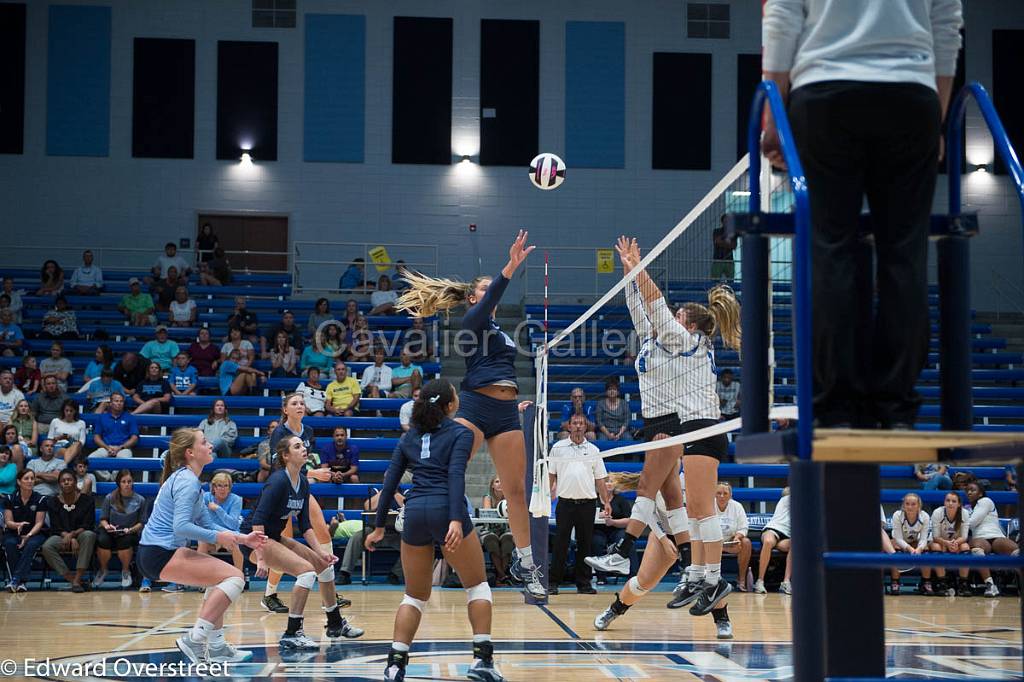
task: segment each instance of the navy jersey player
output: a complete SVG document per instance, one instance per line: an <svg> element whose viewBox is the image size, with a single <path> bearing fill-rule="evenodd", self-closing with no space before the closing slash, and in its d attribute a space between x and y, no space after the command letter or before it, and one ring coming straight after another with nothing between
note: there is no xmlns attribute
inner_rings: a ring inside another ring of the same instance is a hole
<svg viewBox="0 0 1024 682"><path fill-rule="evenodd" d="M435 545L439 545L447 562L455 569L466 589L469 619L473 630L473 661L467 678L487 682L501 682L502 677L494 665L491 639L492 597L486 576L482 549L468 513L465 495L465 470L474 442L472 431L451 418L459 408L460 401L451 383L436 379L423 387L420 398L414 405L411 430L403 436L394 452L386 474L378 506L375 530L366 537L365 545L371 552L383 537L387 513L403 473L408 469L412 471L412 487L406 497L401 546L401 558L406 580L406 593L396 614L393 641L385 673L385 680L404 680L410 647L419 625L423 609L431 594L431 579Z"/></svg>
<svg viewBox="0 0 1024 682"><path fill-rule="evenodd" d="M509 523L517 547L509 577L524 583L526 592L537 599L546 599L540 568L535 565L532 554L525 486L525 443L518 412L518 388L515 369L517 348L511 337L501 329L494 319L497 306L515 271L535 247L526 245L527 232L521 230L509 251L509 261L495 277L479 277L469 283L427 277L415 272L406 275L410 288L400 297L398 307L423 317L464 304L468 307L456 340L457 350L465 357L466 371L459 395L460 407L455 419L470 430L474 437L471 452L476 452L485 439L504 489L507 502Z"/></svg>

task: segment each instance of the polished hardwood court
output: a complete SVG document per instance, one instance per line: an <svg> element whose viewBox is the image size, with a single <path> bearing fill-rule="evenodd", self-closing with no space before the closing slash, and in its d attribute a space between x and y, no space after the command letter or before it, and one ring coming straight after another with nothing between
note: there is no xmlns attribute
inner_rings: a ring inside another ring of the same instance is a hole
<svg viewBox="0 0 1024 682"><path fill-rule="evenodd" d="M578 595L569 589L552 598L547 607L526 606L517 591L495 590L494 636L497 664L507 679L535 682L607 679L632 680L738 680L791 679L789 596L737 594L728 599L735 639L717 641L712 620L665 608L668 592L654 591L602 633L593 630L593 618L613 600L612 590L592 596ZM182 660L173 640L194 621L201 593L151 594L106 590L78 595L56 590L0 595L0 658L17 660L50 658L55 662L107 662L103 673L77 677L51 668L46 675L27 675L23 664L10 679L144 679L114 665L115 661L169 662ZM994 599L905 596L886 598L886 622L890 675L962 678L965 674L993 679L1019 679L1021 672L1020 603L1015 596ZM343 613L367 632L363 638L323 644L320 651L296 654L278 651L276 643L286 623L285 616L267 613L259 606L260 592L247 592L228 616L228 640L254 651L254 661L232 669L233 679L381 679L401 589L346 589L354 604ZM471 660L463 590L436 589L426 609L417 642L413 645L408 673L414 679L462 679ZM324 617L311 598L307 613L306 634L321 636Z"/></svg>

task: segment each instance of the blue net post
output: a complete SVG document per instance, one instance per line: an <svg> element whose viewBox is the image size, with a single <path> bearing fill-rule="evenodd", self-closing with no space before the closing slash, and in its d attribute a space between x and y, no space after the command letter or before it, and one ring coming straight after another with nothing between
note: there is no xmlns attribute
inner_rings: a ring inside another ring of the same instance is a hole
<svg viewBox="0 0 1024 682"><path fill-rule="evenodd" d="M530 522L531 545L535 564L543 569L543 587L548 588L549 559L548 554L549 526L547 517L536 518L531 515ZM534 427L536 416L535 406L531 405L523 412L523 430L524 434L526 459L525 464L525 489L528 497L533 488L533 468L535 456ZM524 603L531 604L546 604L548 599L538 600L526 594ZM529 496L526 501L529 506Z"/></svg>
<svg viewBox="0 0 1024 682"><path fill-rule="evenodd" d="M742 367L743 389L741 393L742 435L750 435L769 432L769 317L768 313L772 295L769 284L769 238L765 235L747 232L743 235L741 244L743 269L742 274L742 290L741 323L743 332Z"/></svg>

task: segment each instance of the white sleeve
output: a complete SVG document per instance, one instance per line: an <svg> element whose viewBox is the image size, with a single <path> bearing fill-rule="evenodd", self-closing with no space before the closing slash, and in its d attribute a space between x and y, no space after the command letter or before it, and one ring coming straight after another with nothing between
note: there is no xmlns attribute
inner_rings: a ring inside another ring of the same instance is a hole
<svg viewBox="0 0 1024 682"><path fill-rule="evenodd" d="M917 545L917 549L926 549L931 536L931 518L926 514L920 514L919 517L923 520L924 527L920 533Z"/></svg>
<svg viewBox="0 0 1024 682"><path fill-rule="evenodd" d="M55 440L56 432L56 425L59 419L54 419L50 422L47 434L47 439L51 440Z"/></svg>
<svg viewBox="0 0 1024 682"><path fill-rule="evenodd" d="M899 511L894 512L892 519L892 538L895 546L901 549L908 549L909 545L905 540L903 534L903 512L898 510Z"/></svg>
<svg viewBox="0 0 1024 682"><path fill-rule="evenodd" d="M742 505L735 500L731 500L730 503L736 505L734 507L736 519L736 533L739 534L748 535L749 529L749 525L746 513Z"/></svg>
<svg viewBox="0 0 1024 682"><path fill-rule="evenodd" d="M657 340L660 345L668 349L678 352L691 352L699 342L699 338L688 331L677 321L663 298L660 298L651 303L651 313L652 323L658 334Z"/></svg>
<svg viewBox="0 0 1024 682"><path fill-rule="evenodd" d="M967 540L970 528L969 521L969 516L963 508L960 509L961 520L961 524L958 537L961 539Z"/></svg>
<svg viewBox="0 0 1024 682"><path fill-rule="evenodd" d="M930 519L930 534L934 540L935 533L937 533L941 525L942 519L945 513L944 507L939 507L932 511Z"/></svg>
<svg viewBox="0 0 1024 682"><path fill-rule="evenodd" d="M937 76L955 76L958 53L961 47L962 39L960 32L963 22L961 0L932 0L930 16L936 73Z"/></svg>
<svg viewBox="0 0 1024 682"><path fill-rule="evenodd" d="M626 292L627 306L635 329L638 335L644 338L650 335L650 323L643 299L639 290L639 286L635 280L626 285Z"/></svg>
<svg viewBox="0 0 1024 682"><path fill-rule="evenodd" d="M103 279L103 273L101 268L95 266L95 285L101 288L104 286Z"/></svg>
<svg viewBox="0 0 1024 682"><path fill-rule="evenodd" d="M603 458L592 461L592 465L594 473L594 479L597 480L608 477L608 473L605 466ZM600 455L600 449L595 445L592 444L588 449L588 456Z"/></svg>
<svg viewBox="0 0 1024 682"><path fill-rule="evenodd" d="M990 513L994 512L994 504L989 497L982 497L974 507L970 515L969 524L971 531L976 530Z"/></svg>
<svg viewBox="0 0 1024 682"><path fill-rule="evenodd" d="M73 287L78 285L79 278L80 272L80 268L76 268L73 273L70 279L69 286Z"/></svg>
<svg viewBox="0 0 1024 682"><path fill-rule="evenodd" d="M763 70L771 72L787 72L791 70L797 53L797 44L804 27L806 11L805 0L767 0L763 10L762 29L763 54L762 58Z"/></svg>
<svg viewBox="0 0 1024 682"><path fill-rule="evenodd" d="M370 372L371 368L369 367L363 371L360 381L360 385L363 390L370 384Z"/></svg>

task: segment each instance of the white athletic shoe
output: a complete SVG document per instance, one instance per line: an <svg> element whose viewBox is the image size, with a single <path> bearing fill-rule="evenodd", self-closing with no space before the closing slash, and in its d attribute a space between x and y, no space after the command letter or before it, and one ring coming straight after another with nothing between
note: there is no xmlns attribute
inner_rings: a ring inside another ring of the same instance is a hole
<svg viewBox="0 0 1024 682"><path fill-rule="evenodd" d="M190 633L187 633L176 640L176 646L192 663L197 665L205 661L206 657L206 642L197 642L191 639Z"/></svg>
<svg viewBox="0 0 1024 682"><path fill-rule="evenodd" d="M984 592L984 596L987 597L992 598L1000 596L1000 592L994 582L988 584L988 586Z"/></svg>
<svg viewBox="0 0 1024 682"><path fill-rule="evenodd" d="M132 576L130 572L124 571L121 574L121 588L128 588L132 586Z"/></svg>
<svg viewBox="0 0 1024 682"><path fill-rule="evenodd" d="M753 588L753 592L759 594L766 594L767 592L763 580L759 579L754 584Z"/></svg>
<svg viewBox="0 0 1024 682"><path fill-rule="evenodd" d="M101 586L104 582L107 576L107 572L103 571L96 574L93 579L92 583L92 587L97 588Z"/></svg>
<svg viewBox="0 0 1024 682"><path fill-rule="evenodd" d="M585 562L592 568L598 571L608 573L614 573L622 575L629 575L630 563L629 558L621 556L614 552L605 556L597 557L586 557Z"/></svg>
<svg viewBox="0 0 1024 682"><path fill-rule="evenodd" d="M791 582L787 580L788 581L784 581L780 584L779 591L781 594L792 595L792 589Z"/></svg>
<svg viewBox="0 0 1024 682"><path fill-rule="evenodd" d="M279 646L281 649L302 650L311 650L320 648L319 643L306 636L301 629L294 634L284 634L279 640Z"/></svg>
<svg viewBox="0 0 1024 682"><path fill-rule="evenodd" d="M731 623L729 620L716 621L717 639L733 639L733 631Z"/></svg>
<svg viewBox="0 0 1024 682"><path fill-rule="evenodd" d="M216 647L207 646L207 654L209 662L214 663L240 663L249 661L254 657L251 651L235 649L230 643L224 642L222 646Z"/></svg>
<svg viewBox="0 0 1024 682"><path fill-rule="evenodd" d="M529 568L523 568L522 571L524 573L523 590L525 593L537 600L546 600L548 596L548 591L543 584L543 573L541 568L537 566Z"/></svg>
<svg viewBox="0 0 1024 682"><path fill-rule="evenodd" d="M609 626L620 614L616 613L610 605L594 619L594 629L600 631L605 631Z"/></svg>

